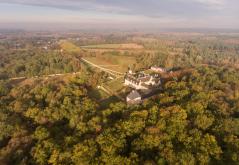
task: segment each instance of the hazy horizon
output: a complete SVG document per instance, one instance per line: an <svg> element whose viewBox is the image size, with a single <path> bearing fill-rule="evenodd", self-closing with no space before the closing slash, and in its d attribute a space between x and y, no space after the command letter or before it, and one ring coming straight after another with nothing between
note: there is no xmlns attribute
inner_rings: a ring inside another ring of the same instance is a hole
<svg viewBox="0 0 239 165"><path fill-rule="evenodd" d="M159 29L172 28L195 29L239 29L239 22L237 21L239 18L239 1L233 0L228 1L224 0L175 0L163 1L151 0L147 1L139 0L133 0L129 1L123 0L119 1L107 0L93 0L89 1L83 0L72 0L68 1L64 0L45 0L41 1L31 0L0 0L0 29L8 28L13 29L17 28L22 29L69 29L86 28L115 29L119 28L126 29Z"/></svg>

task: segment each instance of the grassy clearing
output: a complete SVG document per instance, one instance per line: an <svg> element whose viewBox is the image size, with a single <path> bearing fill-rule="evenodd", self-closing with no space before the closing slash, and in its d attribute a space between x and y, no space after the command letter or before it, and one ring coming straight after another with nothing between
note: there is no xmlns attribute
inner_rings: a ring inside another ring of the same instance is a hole
<svg viewBox="0 0 239 165"><path fill-rule="evenodd" d="M141 49L145 48L141 45L133 43L129 43L125 44L106 44L94 45L82 46L82 48L91 49Z"/></svg>
<svg viewBox="0 0 239 165"><path fill-rule="evenodd" d="M98 89L91 89L93 90L89 91L89 93L88 93L91 99L92 98L96 100L99 100L106 99L110 96L103 91Z"/></svg>
<svg viewBox="0 0 239 165"><path fill-rule="evenodd" d="M95 64L100 65L105 68L113 70L124 73L125 72L127 71L129 66L134 66L132 65L136 63L136 58L132 56L116 56L110 55L106 54L108 55L98 55L94 57L88 57L84 58Z"/></svg>
<svg viewBox="0 0 239 165"><path fill-rule="evenodd" d="M72 53L70 54L75 53L80 53L81 50L80 47L77 46L69 41L65 40L61 40L63 41L60 41L60 45L64 52L65 51L68 53Z"/></svg>
<svg viewBox="0 0 239 165"><path fill-rule="evenodd" d="M113 93L117 93L123 89L124 88L123 84L124 78L122 77L123 78L116 79L108 82L104 84L105 88L106 86L108 90L109 88Z"/></svg>

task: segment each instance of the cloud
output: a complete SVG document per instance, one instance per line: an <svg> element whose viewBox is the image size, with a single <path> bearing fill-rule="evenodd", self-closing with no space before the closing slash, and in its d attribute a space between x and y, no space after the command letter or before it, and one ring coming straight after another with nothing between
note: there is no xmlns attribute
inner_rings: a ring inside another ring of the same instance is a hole
<svg viewBox="0 0 239 165"><path fill-rule="evenodd" d="M47 7L51 7L76 11L86 11L103 12L108 13L127 14L142 15L150 17L159 17L167 15L168 16L181 16L179 15L188 16L194 16L203 14L208 12L208 10L205 6L211 7L214 6L218 8L218 6L222 6L224 4L224 0L0 0L0 2L11 3L26 5L43 6Z"/></svg>
<svg viewBox="0 0 239 165"><path fill-rule="evenodd" d="M226 1L224 0L192 0L194 1L205 4L206 5L210 5L208 6L215 5L224 5Z"/></svg>
<svg viewBox="0 0 239 165"><path fill-rule="evenodd" d="M93 10L103 12L110 12L114 11L123 12L123 9L115 5L113 5L102 3L98 3L98 1L90 0L0 0L0 3L17 4L26 5L39 6L46 7L50 7L62 9L73 10Z"/></svg>
<svg viewBox="0 0 239 165"><path fill-rule="evenodd" d="M226 0L192 0L194 1L204 5L206 8L211 9L218 10L222 10L226 5Z"/></svg>
<svg viewBox="0 0 239 165"><path fill-rule="evenodd" d="M145 21L146 23L151 22L155 22L159 24L168 24L173 25L173 23L177 24L184 23L187 27L188 22L195 23L195 26L200 23L206 26L209 25L220 25L216 21L220 20L221 25L225 22L225 24L235 23L239 16L239 0L0 0L0 7L1 3L10 4L14 4L32 6L42 8L42 11L51 8L59 9L63 13L73 12L72 15L81 15L83 18L82 13L88 13L93 17L97 18L102 17L102 19L108 18L112 19L116 22L120 20L127 22L135 22L132 20L141 20L141 22ZM221 20L217 17L222 18Z"/></svg>

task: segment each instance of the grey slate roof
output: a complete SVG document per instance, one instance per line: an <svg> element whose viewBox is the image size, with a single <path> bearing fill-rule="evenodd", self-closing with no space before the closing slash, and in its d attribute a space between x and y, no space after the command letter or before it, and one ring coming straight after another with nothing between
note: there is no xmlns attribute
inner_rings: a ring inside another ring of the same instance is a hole
<svg viewBox="0 0 239 165"><path fill-rule="evenodd" d="M141 99L141 96L139 92L135 90L133 90L127 97L128 99L133 100L140 97Z"/></svg>

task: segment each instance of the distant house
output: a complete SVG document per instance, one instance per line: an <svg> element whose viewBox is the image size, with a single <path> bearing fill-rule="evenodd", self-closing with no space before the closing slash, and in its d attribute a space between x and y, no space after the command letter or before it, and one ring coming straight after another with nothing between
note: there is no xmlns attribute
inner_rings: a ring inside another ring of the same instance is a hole
<svg viewBox="0 0 239 165"><path fill-rule="evenodd" d="M47 46L43 46L44 51L45 50L48 50L48 47Z"/></svg>
<svg viewBox="0 0 239 165"><path fill-rule="evenodd" d="M153 66L150 68L152 71L164 73L168 71L167 70L163 68L155 66Z"/></svg>
<svg viewBox="0 0 239 165"><path fill-rule="evenodd" d="M141 102L142 101L142 97L138 91L134 90L127 96L126 100L128 104L136 104Z"/></svg>

